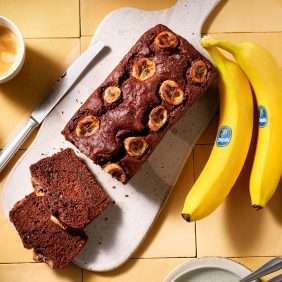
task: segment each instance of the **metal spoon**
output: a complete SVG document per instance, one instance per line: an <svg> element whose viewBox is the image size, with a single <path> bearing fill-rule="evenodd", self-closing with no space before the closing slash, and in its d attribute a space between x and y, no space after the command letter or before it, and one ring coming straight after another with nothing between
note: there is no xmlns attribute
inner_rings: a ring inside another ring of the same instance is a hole
<svg viewBox="0 0 282 282"><path fill-rule="evenodd" d="M266 282L281 282L282 280L282 274L281 274L277 276L272 278Z"/></svg>
<svg viewBox="0 0 282 282"><path fill-rule="evenodd" d="M240 282L250 282L255 280L266 275L279 270L282 268L282 258L278 257L272 259L250 274L244 278L239 281ZM281 281L278 276L278 280L273 280L274 279L273 277L272 281L273 282Z"/></svg>

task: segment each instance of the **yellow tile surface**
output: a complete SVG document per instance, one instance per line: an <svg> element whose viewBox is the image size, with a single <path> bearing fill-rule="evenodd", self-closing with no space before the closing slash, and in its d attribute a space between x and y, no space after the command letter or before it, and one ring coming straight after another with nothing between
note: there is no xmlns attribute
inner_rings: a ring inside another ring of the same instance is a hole
<svg viewBox="0 0 282 282"><path fill-rule="evenodd" d="M196 223L197 245L198 256L205 256L209 255L233 257L242 256L258 256L262 255L269 256L278 256L282 254L282 242L281 238L282 230L282 215L281 211L282 195L280 191L282 187L281 183L272 199L270 201L265 209L258 212L251 207L248 184L251 166L255 148L255 143L251 147L248 158L240 176L228 197L220 207L208 217ZM197 178L210 155L211 145L197 145L195 148L195 174Z"/></svg>
<svg viewBox="0 0 282 282"><path fill-rule="evenodd" d="M171 6L176 3L176 0L153 0L155 1L147 0L142 1L138 0L121 0L117 1L113 0L107 0L103 1L99 0L81 0L81 35L92 35L101 21L107 14L116 9L123 7L133 7L141 9L150 10L155 10L164 9Z"/></svg>
<svg viewBox="0 0 282 282"><path fill-rule="evenodd" d="M18 129L37 104L46 96L57 79L74 59L80 55L80 43L79 39L72 38L62 39L26 39L26 50L27 48L26 60L23 68L19 75L7 83L0 85L0 144L0 148L3 148L4 144L6 144L8 140Z"/></svg>
<svg viewBox="0 0 282 282"><path fill-rule="evenodd" d="M0 0L0 7L1 15L10 18L19 27L25 38L59 37L77 37L80 35L79 16L79 0L59 0L61 1L51 0L46 1L42 0L26 0L22 1L16 0L12 1Z"/></svg>
<svg viewBox="0 0 282 282"><path fill-rule="evenodd" d="M0 218L0 232L1 236L0 245L0 263L14 263L29 262L33 262L32 258L33 254L31 250L28 250L24 248L21 240L16 230L9 221L3 218ZM0 281L2 282L1 278Z"/></svg>
<svg viewBox="0 0 282 282"><path fill-rule="evenodd" d="M210 15L205 24L202 31L206 33L233 32L278 32L282 31L282 23L281 19L282 15L282 5L281 0L228 0L222 0L221 2ZM128 6L141 9L150 10L159 10L170 7L177 2L174 0L154 1L146 0L142 1L134 0L119 0L121 1L107 0L103 1L97 0L81 0L81 11L82 35L92 35L100 22L108 13L115 9Z"/></svg>
<svg viewBox="0 0 282 282"><path fill-rule="evenodd" d="M188 224L181 216L182 207L187 191L194 183L193 170L193 154L191 154L185 165L176 185L173 189L160 215L154 224L148 236L143 243L137 253L132 256L135 257L196 257L195 240L195 223Z"/></svg>
<svg viewBox="0 0 282 282"><path fill-rule="evenodd" d="M281 0L247 0L249 1L241 0L222 0L207 20L203 27L203 32L207 33L230 32L273 32L275 31L282 32L282 23L281 19L282 15L282 4Z"/></svg>
<svg viewBox="0 0 282 282"><path fill-rule="evenodd" d="M92 38L92 36L82 36L80 39L81 48L81 52L85 51L88 47Z"/></svg>
<svg viewBox="0 0 282 282"><path fill-rule="evenodd" d="M40 263L25 263L23 264L0 264L0 281L3 282L82 282L82 274L81 269L72 264L63 270L57 271L50 269L46 264Z"/></svg>

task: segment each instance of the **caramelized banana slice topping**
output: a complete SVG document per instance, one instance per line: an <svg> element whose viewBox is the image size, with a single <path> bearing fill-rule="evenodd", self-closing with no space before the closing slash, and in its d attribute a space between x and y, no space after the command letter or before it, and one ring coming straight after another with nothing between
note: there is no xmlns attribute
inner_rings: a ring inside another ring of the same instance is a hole
<svg viewBox="0 0 282 282"><path fill-rule="evenodd" d="M175 35L171 32L167 31L163 31L156 36L155 40L155 44L160 48L167 48L171 47L173 48L177 47L178 43L178 39L177 39L176 35Z"/></svg>
<svg viewBox="0 0 282 282"><path fill-rule="evenodd" d="M87 137L92 135L98 131L100 123L98 118L94 116L88 116L79 121L75 130L76 135L79 137Z"/></svg>
<svg viewBox="0 0 282 282"><path fill-rule="evenodd" d="M154 132L157 132L166 122L168 117L167 110L162 106L156 106L151 112L149 116L149 120L148 125L150 129Z"/></svg>
<svg viewBox="0 0 282 282"><path fill-rule="evenodd" d="M129 137L124 140L124 144L125 148L129 155L134 156L140 156L144 154L148 147L148 144L146 140L142 137Z"/></svg>
<svg viewBox="0 0 282 282"><path fill-rule="evenodd" d="M159 92L162 99L172 105L178 105L182 103L184 98L184 94L182 90L181 90L176 82L171 80L165 80L161 85Z"/></svg>
<svg viewBox="0 0 282 282"><path fill-rule="evenodd" d="M109 104L111 104L117 101L117 99L118 101L121 95L121 91L120 88L111 86L109 88L108 86L104 92L103 97L104 101L108 103Z"/></svg>
<svg viewBox="0 0 282 282"><path fill-rule="evenodd" d="M193 64L190 70L190 74L191 78L194 82L202 83L205 82L207 73L207 67L205 63L201 60L199 60L194 63Z"/></svg>
<svg viewBox="0 0 282 282"><path fill-rule="evenodd" d="M156 71L156 66L154 62L147 58L142 58L134 65L133 70L133 76L140 80L144 81L152 76L153 76Z"/></svg>
<svg viewBox="0 0 282 282"><path fill-rule="evenodd" d="M110 174L115 178L123 183L126 181L126 175L124 171L118 164L114 163L110 163L104 167L104 170Z"/></svg>

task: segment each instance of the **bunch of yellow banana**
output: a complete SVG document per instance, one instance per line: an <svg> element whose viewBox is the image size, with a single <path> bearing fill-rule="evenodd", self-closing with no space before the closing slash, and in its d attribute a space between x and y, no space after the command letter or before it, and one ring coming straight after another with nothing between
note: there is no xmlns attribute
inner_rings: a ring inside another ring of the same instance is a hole
<svg viewBox="0 0 282 282"><path fill-rule="evenodd" d="M249 82L244 73L238 65L224 57L214 46L207 49L214 61L218 69L219 74L218 83L220 98L220 115L219 126L215 144L214 145L209 159L205 167L194 185L188 194L186 198L182 214L183 218L188 221L193 221L201 219L211 213L227 196L239 175L245 161L251 140L253 124L253 105L252 94Z"/></svg>
<svg viewBox="0 0 282 282"><path fill-rule="evenodd" d="M258 119L259 126L256 152L250 179L250 190L252 206L259 209L264 207L276 190L282 171L282 76L278 65L269 52L257 44L246 42L237 45L227 41L221 41L207 35L202 39L202 44L210 54L218 68L219 72L220 111L220 123L216 141L207 164L186 198L182 214L185 220L193 221L203 218L217 208L227 195L237 179L246 157L250 142L252 127L253 102L247 79L240 69L244 71L253 87L258 107ZM225 124L230 127L230 143L221 149L218 144ZM224 49L232 54L240 66L224 58L214 46Z"/></svg>

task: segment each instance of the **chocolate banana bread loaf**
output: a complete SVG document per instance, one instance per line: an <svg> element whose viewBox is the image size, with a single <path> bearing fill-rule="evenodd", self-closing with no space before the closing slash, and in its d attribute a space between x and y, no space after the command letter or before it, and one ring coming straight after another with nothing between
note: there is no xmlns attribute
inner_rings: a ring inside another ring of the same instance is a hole
<svg viewBox="0 0 282 282"><path fill-rule="evenodd" d="M45 262L52 268L57 269L61 269L68 265L84 246L87 240L87 237L83 231L76 232L62 229L59 225L53 222L50 217L50 214L43 203L41 197L37 197L34 192L33 192L17 203L10 212L10 219L17 230L22 240L24 247L28 249L33 249L34 253L34 260L41 262Z"/></svg>
<svg viewBox="0 0 282 282"><path fill-rule="evenodd" d="M98 184L93 176L88 170L86 166L76 155L72 149L68 148L50 157L43 158L36 163L30 166L30 170L32 178L32 183L37 196L40 196L46 208L62 226L77 229L82 229L104 210L109 205L109 200L107 196Z"/></svg>
<svg viewBox="0 0 282 282"><path fill-rule="evenodd" d="M172 31L164 25L157 25L144 33L141 37L107 78L94 92L69 121L62 132L66 139L72 143L82 152L114 177L124 183L128 181L153 151L166 132L207 89L210 85L216 74L214 66L183 38Z"/></svg>

